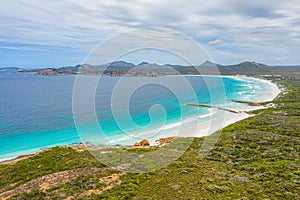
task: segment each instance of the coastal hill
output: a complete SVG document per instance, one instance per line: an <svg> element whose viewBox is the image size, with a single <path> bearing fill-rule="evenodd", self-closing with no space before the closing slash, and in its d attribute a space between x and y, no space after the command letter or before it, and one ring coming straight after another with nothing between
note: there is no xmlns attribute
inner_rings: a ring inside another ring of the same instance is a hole
<svg viewBox="0 0 300 200"><path fill-rule="evenodd" d="M187 66L168 64L162 64L143 62L136 64L131 63L123 61L116 61L109 64L94 65L86 64L82 64L74 66L67 66L56 68L47 68L35 69L31 70L27 69L12 67L0 68L0 73L30 73L34 75L44 75L48 76L61 75L65 75L86 74L90 75L99 74L103 74L111 76L157 76L161 75L184 74L199 74L199 70L204 76L209 74L216 75L218 74L227 75L241 74L250 75L275 74L290 73L297 71L298 66L270 66L265 64L254 62L250 62L248 61L237 64L229 65L222 65L207 61L197 66Z"/></svg>
<svg viewBox="0 0 300 200"><path fill-rule="evenodd" d="M266 78L276 82L285 88L285 92L273 101L276 107L256 111L254 116L245 120L235 123L212 135L205 138L195 138L190 146L182 156L167 167L151 172L139 174L135 173L127 173L110 168L94 158L82 145L66 147L57 147L45 150L36 154L20 157L14 160L0 163L0 199L201 199L300 199L299 185L300 181L299 175L300 159L299 151L300 139L299 125L300 107L300 73L285 76L280 79L268 76ZM219 137L217 143L203 157L198 155L205 140L212 141ZM158 147L139 147L123 148L129 152L134 152L142 156L148 152L157 150ZM177 142L184 142L185 138L177 138Z"/></svg>
<svg viewBox="0 0 300 200"><path fill-rule="evenodd" d="M282 94L272 102L275 106L267 109L254 111L253 116L229 126L209 136L201 138L195 138L183 155L167 167L148 173L137 173L123 172L105 165L91 155L82 145L58 147L47 149L32 155L25 155L18 158L0 163L0 199L300 199L300 165L299 161L300 131L299 127L300 113L300 68L294 67L289 68L264 66L257 63L246 62L237 65L217 67L224 72L234 75L245 73L256 73L280 85L283 89ZM124 151L133 152L142 157L148 152L155 151L160 147L149 146L143 147L139 146L122 147ZM205 141L214 141L218 138L213 148L203 152L202 145L205 145ZM81 67L89 69L89 65L79 65L79 66L63 68L63 70L73 70ZM185 142L185 138L177 138L174 142ZM189 70L189 67L175 66L181 69ZM269 76L274 72L282 77ZM58 72L62 68L47 70ZM6 69L0 71L6 73ZM201 152L205 156L199 156ZM108 147L107 152L112 149Z"/></svg>

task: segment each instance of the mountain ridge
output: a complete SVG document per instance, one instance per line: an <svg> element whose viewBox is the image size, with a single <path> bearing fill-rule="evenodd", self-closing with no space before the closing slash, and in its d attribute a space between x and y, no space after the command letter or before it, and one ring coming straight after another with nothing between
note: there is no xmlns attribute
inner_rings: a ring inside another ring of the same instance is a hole
<svg viewBox="0 0 300 200"><path fill-rule="evenodd" d="M173 73L171 69L177 70L180 74L199 74L199 70L204 74L208 74L216 72L216 67L221 74L230 74L238 72L242 74L252 74L251 71L253 71L253 73L273 71L285 69L290 69L297 68L300 66L272 66L252 61L246 61L236 64L227 65L223 65L210 61L206 61L201 64L197 66L186 66L177 64L163 64L151 63L144 61L138 64L136 64L124 61L121 60L106 64L95 65L87 64L81 64L74 66L65 66L57 68L53 68L27 69L22 68L18 67L8 67L0 68L0 72L9 73L32 73L35 75L72 75L80 73L100 73L104 72L110 75L117 72L121 75L123 75L129 72L135 71L139 74L144 74L153 72L158 73L166 74Z"/></svg>

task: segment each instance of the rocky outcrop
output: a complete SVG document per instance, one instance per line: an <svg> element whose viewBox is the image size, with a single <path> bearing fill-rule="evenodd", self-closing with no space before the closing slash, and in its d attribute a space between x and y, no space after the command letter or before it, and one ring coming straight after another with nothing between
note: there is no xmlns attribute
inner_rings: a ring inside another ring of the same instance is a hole
<svg viewBox="0 0 300 200"><path fill-rule="evenodd" d="M255 114L252 112L254 111L244 111L244 113L251 115Z"/></svg>
<svg viewBox="0 0 300 200"><path fill-rule="evenodd" d="M249 106L261 106L262 104L256 102L252 102L239 100L231 100L232 102L245 104Z"/></svg>
<svg viewBox="0 0 300 200"><path fill-rule="evenodd" d="M141 141L134 144L134 146L150 146L150 142L147 140L145 139Z"/></svg>
<svg viewBox="0 0 300 200"><path fill-rule="evenodd" d="M76 74L73 70L68 68L69 67L65 67L57 69L52 68L42 69L44 70L37 71L34 75L50 76L65 75L69 75Z"/></svg>
<svg viewBox="0 0 300 200"><path fill-rule="evenodd" d="M155 141L158 142L159 142L159 146L162 146L166 144L170 143L175 139L177 138L174 136L170 136L172 137L161 138Z"/></svg>
<svg viewBox="0 0 300 200"><path fill-rule="evenodd" d="M281 115L286 116L288 114L286 112L282 111L273 111L272 114L277 115Z"/></svg>
<svg viewBox="0 0 300 200"><path fill-rule="evenodd" d="M47 68L48 69L44 69L35 73L35 75L52 76L58 75L57 71L55 69Z"/></svg>

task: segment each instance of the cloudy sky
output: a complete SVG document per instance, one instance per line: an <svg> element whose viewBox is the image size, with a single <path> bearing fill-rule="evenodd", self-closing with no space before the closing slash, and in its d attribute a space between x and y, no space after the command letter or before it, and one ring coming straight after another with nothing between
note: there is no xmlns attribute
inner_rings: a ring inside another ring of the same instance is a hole
<svg viewBox="0 0 300 200"><path fill-rule="evenodd" d="M300 58L298 54L300 47L300 4L298 0L288 0L284 1L270 0L261 1L257 0L248 1L240 0L216 0L204 1L192 0L186 1L148 0L135 1L113 0L69 0L51 1L43 0L39 1L33 0L1 0L0 15L0 67L12 66L27 67L55 67L67 65L74 65L82 62L91 50L100 43L119 34L136 28L155 27L163 27L182 32L202 45L212 59L217 63L226 64L238 63L246 60L272 64L300 64Z"/></svg>

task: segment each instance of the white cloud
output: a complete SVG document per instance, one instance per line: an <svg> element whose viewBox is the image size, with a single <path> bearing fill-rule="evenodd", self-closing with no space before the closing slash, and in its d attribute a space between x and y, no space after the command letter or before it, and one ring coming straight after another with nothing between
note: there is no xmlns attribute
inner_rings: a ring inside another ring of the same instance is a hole
<svg viewBox="0 0 300 200"><path fill-rule="evenodd" d="M219 45L223 43L222 40L218 39L214 39L216 40L213 40L209 42L208 41L208 45L212 46Z"/></svg>
<svg viewBox="0 0 300 200"><path fill-rule="evenodd" d="M289 58L286 56L282 57L278 57L274 59L281 61L279 60L285 60Z"/></svg>
<svg viewBox="0 0 300 200"><path fill-rule="evenodd" d="M264 56L266 61L270 63L278 61L276 58L287 55L286 62L300 62L293 51L300 47L300 5L297 0L277 1L270 0L260 1L256 0L250 1L230 1L214 0L207 2L193 0L189 1L183 1L177 0L173 1L161 0L121 1L117 0L103 1L85 0L87 1L75 0L47 1L25 0L2 0L0 11L0 42L23 43L27 44L64 46L81 49L85 52L92 48L98 43L116 34L136 28L154 26L171 28L185 33L200 42L209 46L214 46L214 50L210 54L220 51L229 51L216 58L221 62L227 60L234 59L242 53L254 59L258 59ZM221 45L223 49L216 49Z"/></svg>

